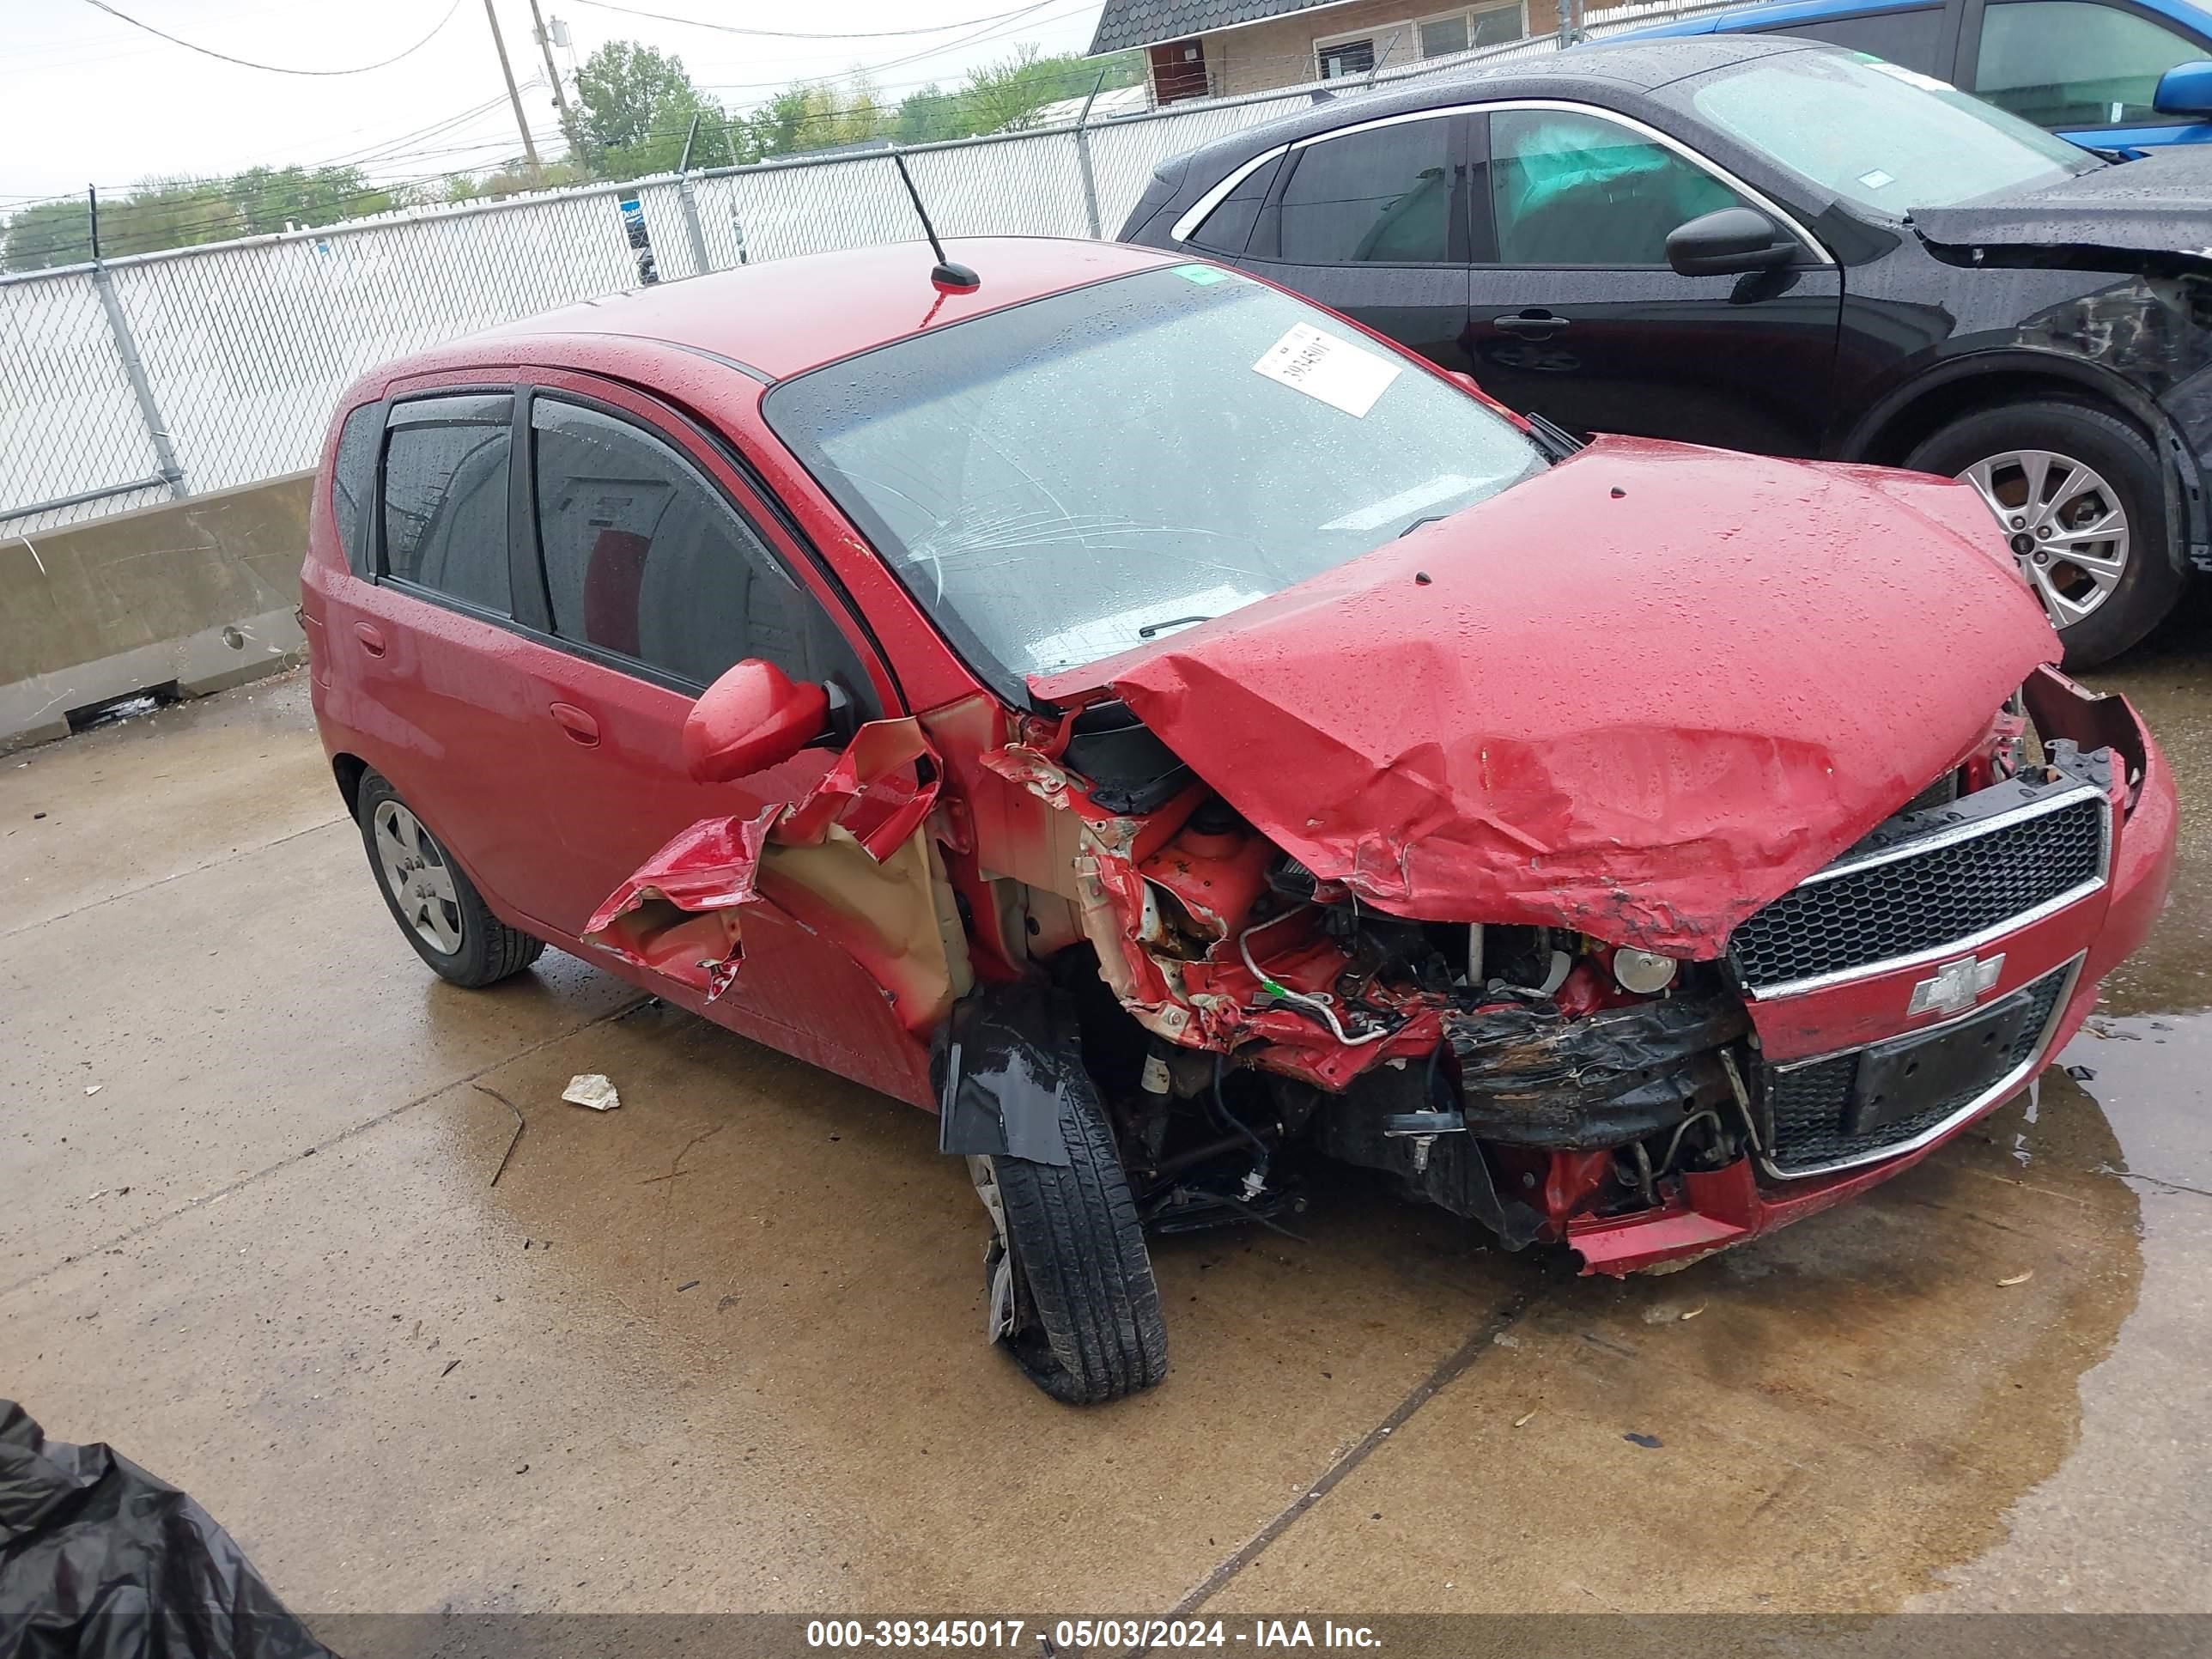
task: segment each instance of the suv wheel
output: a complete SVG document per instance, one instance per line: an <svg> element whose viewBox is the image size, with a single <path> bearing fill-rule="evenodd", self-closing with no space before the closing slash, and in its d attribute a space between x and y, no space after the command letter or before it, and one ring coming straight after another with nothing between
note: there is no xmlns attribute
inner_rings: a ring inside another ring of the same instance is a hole
<svg viewBox="0 0 2212 1659"><path fill-rule="evenodd" d="M1105 1115L1091 1089L1061 1089L1061 1131L1071 1160L1065 1168L1003 1156L969 1158L970 1173L994 1223L985 1262L990 1335L1008 1350L1030 1379L1054 1398L1070 1404L1101 1404L1156 1385L1166 1374L1165 1333L1157 1285L1127 1182Z"/></svg>
<svg viewBox="0 0 2212 1659"><path fill-rule="evenodd" d="M2169 612L2182 590L2182 575L2172 562L2163 479L2154 452L2133 427L2112 416L2081 404L2051 401L2009 404L1971 414L1923 442L1905 461L1911 469L1951 476L1975 489L1988 505L2064 646L2067 666L2087 667L2105 661L2135 644Z"/></svg>
<svg viewBox="0 0 2212 1659"><path fill-rule="evenodd" d="M544 951L544 942L504 925L493 916L466 876L387 781L373 771L363 775L358 794L357 816L365 848L388 908L410 945L431 968L447 981L467 988L484 987L528 968Z"/></svg>

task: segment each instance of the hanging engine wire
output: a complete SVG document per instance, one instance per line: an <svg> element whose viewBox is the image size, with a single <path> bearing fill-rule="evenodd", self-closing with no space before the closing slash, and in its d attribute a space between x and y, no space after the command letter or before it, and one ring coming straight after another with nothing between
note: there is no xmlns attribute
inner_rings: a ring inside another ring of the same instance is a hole
<svg viewBox="0 0 2212 1659"><path fill-rule="evenodd" d="M1355 1037L1347 1034L1337 1017L1331 999L1327 994L1311 994L1295 991L1279 983L1260 969L1251 955L1249 941L1254 935L1314 906L1307 902L1246 929L1238 936L1237 945L1242 962L1267 993L1312 1011L1320 1017L1340 1044L1351 1048L1381 1041L1393 1034L1389 1027L1382 1027Z"/></svg>
<svg viewBox="0 0 2212 1659"><path fill-rule="evenodd" d="M1231 1111L1226 1103L1222 1085L1226 1058L1225 1054L1217 1053L1214 1056L1211 1084L1212 1104L1223 1128L1232 1129L1251 1143L1256 1152L1260 1171L1265 1172L1270 1155L1267 1145L1243 1121Z"/></svg>

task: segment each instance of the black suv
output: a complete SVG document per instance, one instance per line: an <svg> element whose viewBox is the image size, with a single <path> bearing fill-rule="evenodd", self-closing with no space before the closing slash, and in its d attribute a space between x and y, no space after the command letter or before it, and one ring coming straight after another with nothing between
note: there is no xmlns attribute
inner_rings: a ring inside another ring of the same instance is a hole
<svg viewBox="0 0 2212 1659"><path fill-rule="evenodd" d="M1595 46L1333 100L1164 163L1121 232L1123 240L1201 252L1308 295L1477 381L1499 400L1571 428L1645 434L1769 453L1897 465L1962 478L1980 491L2079 666L2131 646L2172 607L2190 567L2212 568L2212 518L2203 493L2212 425L2212 156L2188 145L2124 162L2082 149L1938 82L1864 55L1797 40L1721 36Z"/></svg>

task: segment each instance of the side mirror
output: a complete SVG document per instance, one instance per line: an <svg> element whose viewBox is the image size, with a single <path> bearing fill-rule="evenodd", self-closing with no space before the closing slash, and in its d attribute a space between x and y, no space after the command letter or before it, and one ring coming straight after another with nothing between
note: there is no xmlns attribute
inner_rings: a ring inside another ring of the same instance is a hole
<svg viewBox="0 0 2212 1659"><path fill-rule="evenodd" d="M2212 114L2212 61L2193 60L2175 65L2166 71L2158 82L2154 96L2154 108L2159 113L2202 117Z"/></svg>
<svg viewBox="0 0 2212 1659"><path fill-rule="evenodd" d="M1679 226L1666 238L1665 249L1668 264L1675 272L1686 276L1728 275L1771 269L1791 264L1796 254L1796 246L1765 216L1752 209L1739 207L1710 212Z"/></svg>
<svg viewBox="0 0 2212 1659"><path fill-rule="evenodd" d="M795 684L775 665L759 659L744 659L733 665L701 695L684 723L681 743L687 770L695 781L704 783L725 782L764 770L792 759L826 729L830 704L828 692L821 684Z"/></svg>

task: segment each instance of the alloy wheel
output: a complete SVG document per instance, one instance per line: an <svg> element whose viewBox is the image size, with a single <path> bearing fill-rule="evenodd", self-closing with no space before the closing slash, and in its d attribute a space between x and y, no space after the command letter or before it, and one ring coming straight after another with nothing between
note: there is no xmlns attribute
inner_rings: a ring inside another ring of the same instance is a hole
<svg viewBox="0 0 2212 1659"><path fill-rule="evenodd" d="M373 840L386 886L405 924L436 951L451 956L459 951L463 942L462 920L453 872L441 848L410 811L394 799L379 801L373 814Z"/></svg>
<svg viewBox="0 0 2212 1659"><path fill-rule="evenodd" d="M2100 473L2077 459L2047 449L2010 449L1972 464L1954 476L1977 490L1998 522L2021 568L2042 602L2054 628L2064 629L2087 617L2107 600L2124 574L2130 553L2130 525L2120 497Z"/></svg>

